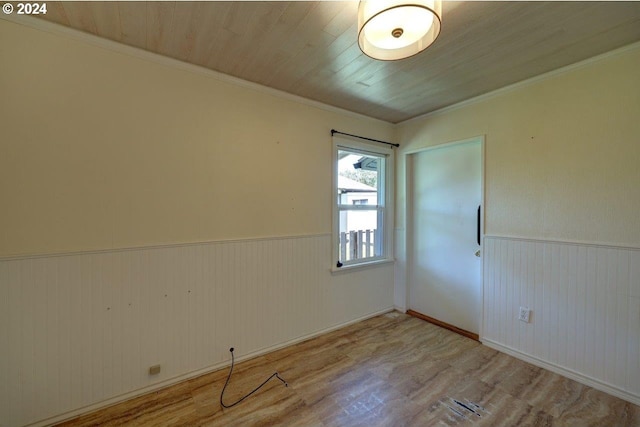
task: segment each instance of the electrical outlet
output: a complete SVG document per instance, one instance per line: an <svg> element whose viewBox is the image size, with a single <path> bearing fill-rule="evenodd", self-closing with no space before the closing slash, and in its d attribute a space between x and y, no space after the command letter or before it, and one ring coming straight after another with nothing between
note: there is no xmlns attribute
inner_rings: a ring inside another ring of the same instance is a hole
<svg viewBox="0 0 640 427"><path fill-rule="evenodd" d="M149 375L154 375L159 374L161 370L161 366L159 365L154 365L149 368Z"/></svg>
<svg viewBox="0 0 640 427"><path fill-rule="evenodd" d="M527 307L520 306L518 320L523 321L521 322L529 323L531 310Z"/></svg>

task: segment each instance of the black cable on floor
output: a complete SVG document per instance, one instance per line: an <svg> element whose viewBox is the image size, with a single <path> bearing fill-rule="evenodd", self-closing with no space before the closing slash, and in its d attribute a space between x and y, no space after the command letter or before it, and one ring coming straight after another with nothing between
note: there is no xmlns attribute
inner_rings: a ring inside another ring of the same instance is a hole
<svg viewBox="0 0 640 427"><path fill-rule="evenodd" d="M227 386L230 381L234 366L234 347L230 348L232 360L230 371L227 378L221 393L220 399L220 403L223 408L230 408L240 403L247 398L264 386L268 382L275 377L281 381L288 388L288 383L278 375L277 371L273 374L261 384L249 393L234 403L229 405L223 404L223 396Z"/></svg>

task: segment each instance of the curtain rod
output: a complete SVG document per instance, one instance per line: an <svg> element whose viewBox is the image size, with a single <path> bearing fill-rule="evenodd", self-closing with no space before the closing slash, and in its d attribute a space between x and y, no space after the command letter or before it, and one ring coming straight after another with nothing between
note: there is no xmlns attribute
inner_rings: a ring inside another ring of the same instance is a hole
<svg viewBox="0 0 640 427"><path fill-rule="evenodd" d="M332 128L331 133L332 137L335 133L340 134L357 138L370 141L389 145L395 147L399 147L400 145L401 144L392 143L384 141L374 139L360 136L342 132L333 129Z"/></svg>

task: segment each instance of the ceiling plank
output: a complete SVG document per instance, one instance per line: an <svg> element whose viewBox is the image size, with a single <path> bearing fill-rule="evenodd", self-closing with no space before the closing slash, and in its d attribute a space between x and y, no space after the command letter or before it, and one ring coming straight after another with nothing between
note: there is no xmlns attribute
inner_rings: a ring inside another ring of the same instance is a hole
<svg viewBox="0 0 640 427"><path fill-rule="evenodd" d="M217 2L204 2L204 7L202 13L202 21L207 23L196 33L193 48L189 56L188 62L214 69L216 69L210 61L217 56L211 53L214 52L216 46L220 47L222 34L228 31L223 28L223 25L231 8L231 2Z"/></svg>
<svg viewBox="0 0 640 427"><path fill-rule="evenodd" d="M286 9L286 5L281 2L263 2L255 7L255 23L243 37L238 39L238 43L235 48L236 52L234 56L236 60L232 65L232 74L250 74L252 67L252 60L258 52L270 49L265 47L264 41L275 27Z"/></svg>
<svg viewBox="0 0 640 427"><path fill-rule="evenodd" d="M47 10L46 19L53 22L66 26L71 26L65 11L63 2L55 1L57 2L47 2ZM38 15L37 18L45 18L45 16Z"/></svg>
<svg viewBox="0 0 640 427"><path fill-rule="evenodd" d="M143 49L147 49L147 2L132 1L130 2L125 1L123 2L118 2L119 12L119 16L121 27L121 41L126 44Z"/></svg>
<svg viewBox="0 0 640 427"><path fill-rule="evenodd" d="M151 51L160 53L166 55L170 55L169 45L170 35L173 24L174 14L176 5L176 1L164 1L162 2L153 2L148 4L146 12L146 48Z"/></svg>
<svg viewBox="0 0 640 427"><path fill-rule="evenodd" d="M117 2L91 2L90 5L93 21L95 22L96 32L95 34L101 37L116 41L121 41L121 26L119 12L119 6Z"/></svg>
<svg viewBox="0 0 640 427"><path fill-rule="evenodd" d="M69 21L69 25L72 27L91 34L96 34L96 28L91 9L91 2L72 2L74 3L64 2L64 13Z"/></svg>
<svg viewBox="0 0 640 427"><path fill-rule="evenodd" d="M167 35L167 41L166 48L172 57L185 62L191 57L192 52L195 47L195 43L197 36L197 32L202 30L207 23L204 20L204 8L208 2L187 2L177 1L173 10L171 29Z"/></svg>

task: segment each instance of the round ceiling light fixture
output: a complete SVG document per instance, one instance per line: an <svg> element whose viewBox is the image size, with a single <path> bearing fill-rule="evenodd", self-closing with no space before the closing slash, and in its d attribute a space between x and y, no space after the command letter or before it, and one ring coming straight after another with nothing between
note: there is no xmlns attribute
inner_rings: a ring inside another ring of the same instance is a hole
<svg viewBox="0 0 640 427"><path fill-rule="evenodd" d="M410 2L394 0L363 0L359 2L358 17L358 44L363 53L372 58L380 60L397 60L407 58L420 53L434 42L440 33L442 10L441 0L414 1Z"/></svg>

